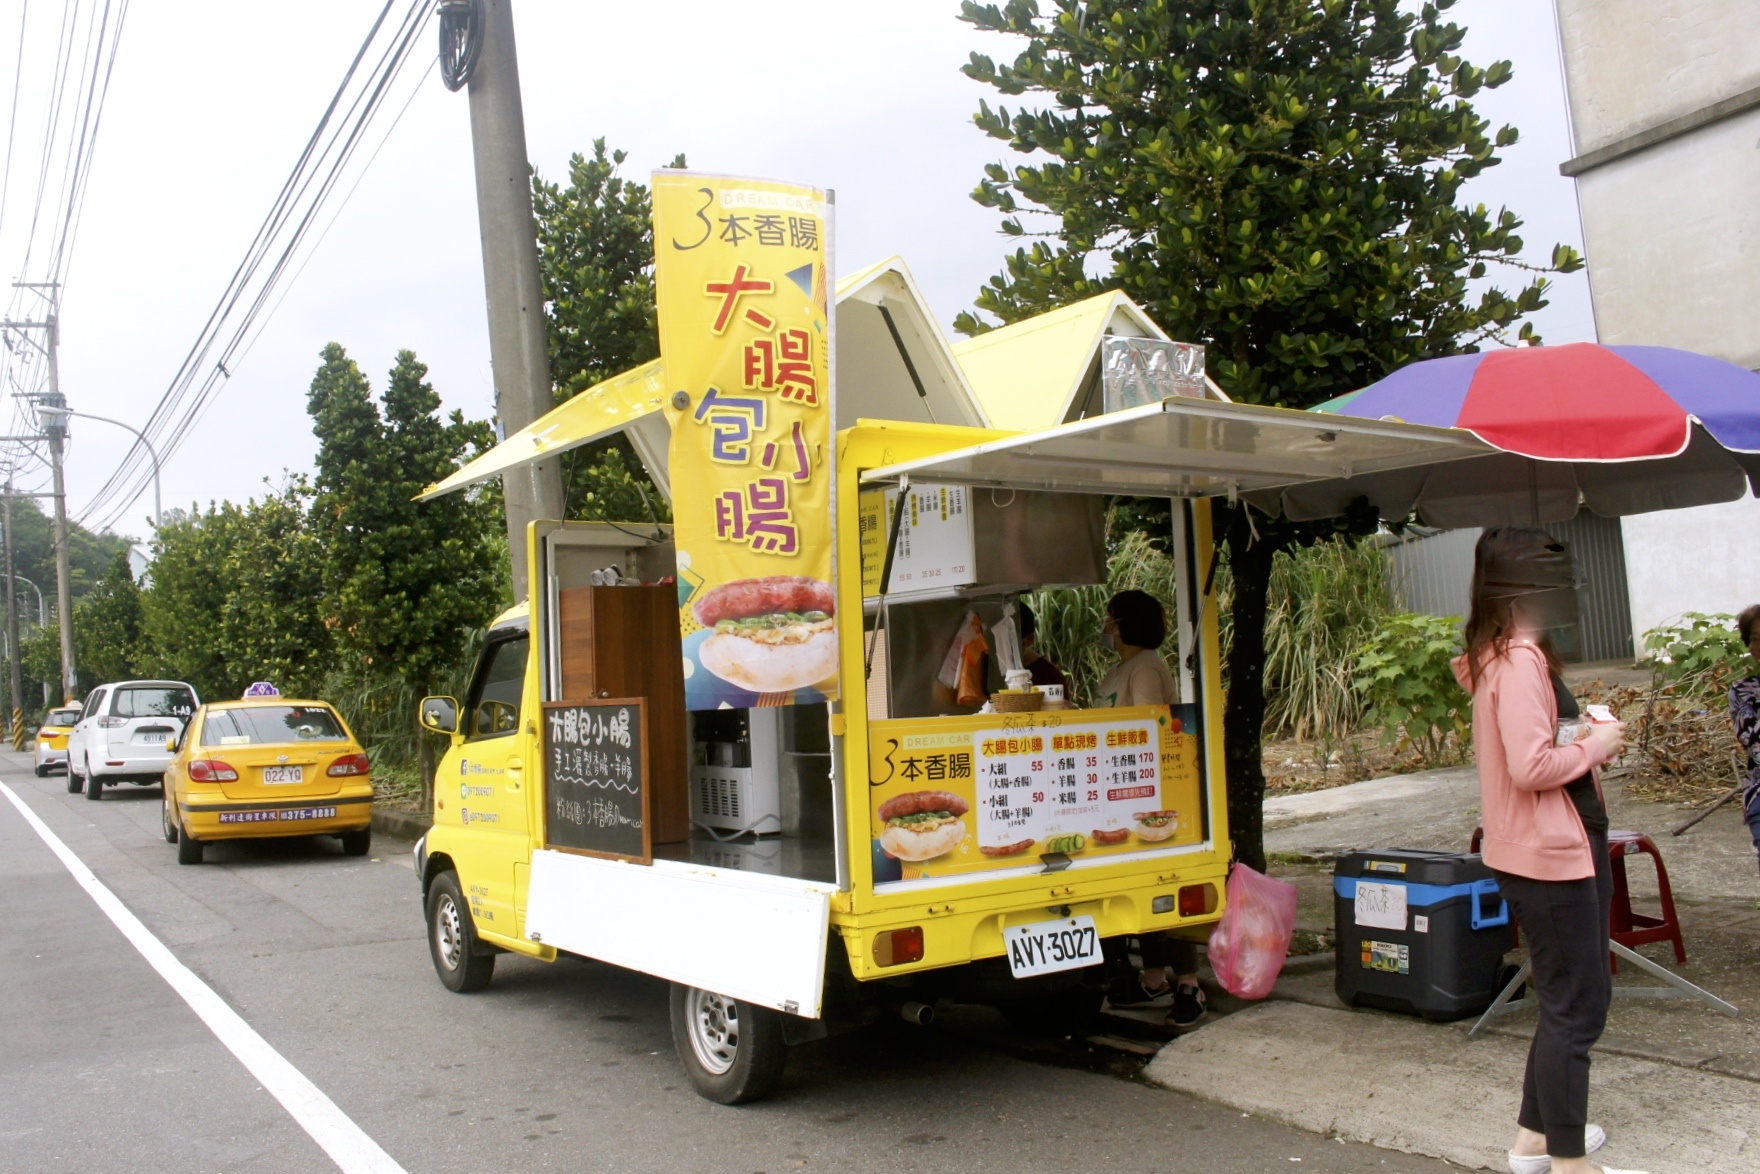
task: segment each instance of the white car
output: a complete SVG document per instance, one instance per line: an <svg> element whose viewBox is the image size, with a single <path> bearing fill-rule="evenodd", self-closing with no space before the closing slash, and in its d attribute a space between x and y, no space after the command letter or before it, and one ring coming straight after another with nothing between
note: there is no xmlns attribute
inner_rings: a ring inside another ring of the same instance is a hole
<svg viewBox="0 0 1760 1174"><path fill-rule="evenodd" d="M87 698L67 743L68 789L73 793L83 789L88 799L100 800L104 784L159 785L172 756L166 744L181 732L200 703L194 688L185 682L149 680L120 682L99 686Z"/></svg>

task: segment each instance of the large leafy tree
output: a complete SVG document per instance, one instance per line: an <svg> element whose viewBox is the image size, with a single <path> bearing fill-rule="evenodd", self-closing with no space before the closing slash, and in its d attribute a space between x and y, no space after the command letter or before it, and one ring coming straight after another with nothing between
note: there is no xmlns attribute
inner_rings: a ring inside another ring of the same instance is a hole
<svg viewBox="0 0 1760 1174"><path fill-rule="evenodd" d="M964 72L1008 96L1039 95L1035 107L980 109L975 123L1025 158L988 167L974 198L1004 214L1004 232L1040 238L1015 252L977 296L977 309L1008 322L1109 289L1123 289L1174 337L1207 345L1210 373L1231 398L1304 409L1366 384L1406 361L1456 352L1505 337L1524 315L1546 305L1547 272L1575 270L1581 258L1561 245L1543 267L1525 264L1517 216L1463 202L1462 185L1498 162L1496 150L1517 140L1513 126L1491 130L1469 99L1512 75L1508 61L1481 70L1459 58L1463 29L1443 19L1448 0L1067 0L965 3L962 20L1025 41L1012 65L974 54ZM1263 865L1261 752L1266 587L1276 551L1370 522L1366 512L1331 524L1298 526L1219 503L1214 517L1234 576L1225 727L1230 819L1240 859ZM1494 266L1522 283L1513 293L1491 282ZM969 334L988 328L986 321L967 313L955 325ZM1521 323L1518 338L1535 341L1530 325Z"/></svg>
<svg viewBox="0 0 1760 1174"><path fill-rule="evenodd" d="M365 674L395 677L416 695L430 691L451 672L471 631L486 626L508 597L507 554L493 497L463 492L420 504L413 497L494 442L487 423L466 421L458 411L442 419L439 397L426 379L427 369L410 351L399 352L381 401L374 401L368 381L339 344L326 346L307 401L319 443L308 524L319 550L326 621L338 646ZM432 780L431 743L421 741L423 785Z"/></svg>
<svg viewBox="0 0 1760 1174"><path fill-rule="evenodd" d="M321 595L322 552L306 524L303 484L297 483L241 505L228 502L204 510L170 511L156 536L153 565L141 602L143 621L141 672L189 681L202 697L235 698L254 680L269 680L289 695L318 696L334 658L334 642L325 624Z"/></svg>
<svg viewBox="0 0 1760 1174"><path fill-rule="evenodd" d="M142 606L140 589L135 579L127 551L118 551L104 576L74 607L76 662L82 684L88 685L135 677L142 671Z"/></svg>
<svg viewBox="0 0 1760 1174"><path fill-rule="evenodd" d="M651 198L648 187L618 174L627 152L609 151L603 138L594 141L591 158L577 153L570 157L567 187L533 174L533 198L545 298L551 370L559 404L591 386L658 356ZM562 459L569 517L625 521L669 519L665 498L653 488L628 442L621 435L570 451ZM680 154L668 166L683 167L686 159Z"/></svg>

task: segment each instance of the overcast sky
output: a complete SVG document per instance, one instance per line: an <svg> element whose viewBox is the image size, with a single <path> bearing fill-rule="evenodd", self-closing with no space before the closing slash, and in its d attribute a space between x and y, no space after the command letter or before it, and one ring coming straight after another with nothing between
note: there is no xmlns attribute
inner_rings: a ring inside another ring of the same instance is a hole
<svg viewBox="0 0 1760 1174"><path fill-rule="evenodd" d="M631 153L625 171L638 178L682 150L693 168L799 180L837 189L837 268L847 273L896 252L906 258L944 325L963 308L1013 245L996 232L996 217L968 199L984 164L1007 154L969 122L978 100L995 94L958 73L972 49L1011 57L1017 48L957 21L957 0L894 0L882 6L784 0L739 4L653 0L645 5L515 0L529 155L545 177L564 177L568 156L600 136ZM74 408L143 424L219 295L379 6L374 0L309 0L296 6L215 0L132 0L62 312L61 386ZM416 350L448 406L486 417L493 404L465 98L412 66L391 110L414 99L261 337L163 475L166 507L248 497L309 466L314 450L304 398L322 345L340 341L380 387L399 347ZM1550 7L1530 0L1463 0L1453 18L1470 28L1465 55L1479 65L1511 58L1515 79L1477 102L1488 118L1518 124L1523 138L1468 195L1522 214L1531 256L1542 261L1559 240L1581 247L1573 188L1556 168L1571 153ZM0 267L15 278L22 248L19 170L38 164L40 53L27 39L12 192L0 243ZM128 435L106 424L76 421L67 474L71 509L78 515L126 449ZM1549 343L1593 338L1585 277L1564 277L1538 323ZM0 0L0 60L11 70L22 0ZM133 502L118 531L145 535L151 492ZM41 0L32 9L33 39L57 14ZM432 58L430 30L421 45L422 67Z"/></svg>

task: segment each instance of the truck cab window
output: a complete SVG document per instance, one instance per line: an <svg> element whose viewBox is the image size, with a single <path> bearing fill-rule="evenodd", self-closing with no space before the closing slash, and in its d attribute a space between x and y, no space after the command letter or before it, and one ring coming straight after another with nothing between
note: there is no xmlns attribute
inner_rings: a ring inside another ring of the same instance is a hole
<svg viewBox="0 0 1760 1174"><path fill-rule="evenodd" d="M470 740L513 733L518 727L520 698L523 690L530 638L521 636L494 644L487 651L473 683L466 710L465 735Z"/></svg>

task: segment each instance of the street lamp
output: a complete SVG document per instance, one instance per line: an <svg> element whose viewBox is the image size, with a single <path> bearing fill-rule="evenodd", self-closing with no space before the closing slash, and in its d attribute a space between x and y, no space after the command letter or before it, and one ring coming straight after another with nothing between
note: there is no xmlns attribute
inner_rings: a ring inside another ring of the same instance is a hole
<svg viewBox="0 0 1760 1174"><path fill-rule="evenodd" d="M39 587L26 577L14 573L13 578L31 587L36 594L39 601L39 627L47 627L46 608L43 595Z"/></svg>
<svg viewBox="0 0 1760 1174"><path fill-rule="evenodd" d="M46 605L42 591L33 581L21 575L14 573L13 578L17 581L22 582L31 587L36 594L39 602L39 629L47 628ZM51 704L51 688L49 682L43 681L42 686L45 709Z"/></svg>
<svg viewBox="0 0 1760 1174"><path fill-rule="evenodd" d="M154 525L157 530L161 525L160 463L156 451L141 431L119 420L74 410L67 407L39 402L36 409L45 430L55 427L65 428L65 422L68 417L77 417L105 422L120 427L133 434L147 451L152 465L155 503L154 514Z"/></svg>

